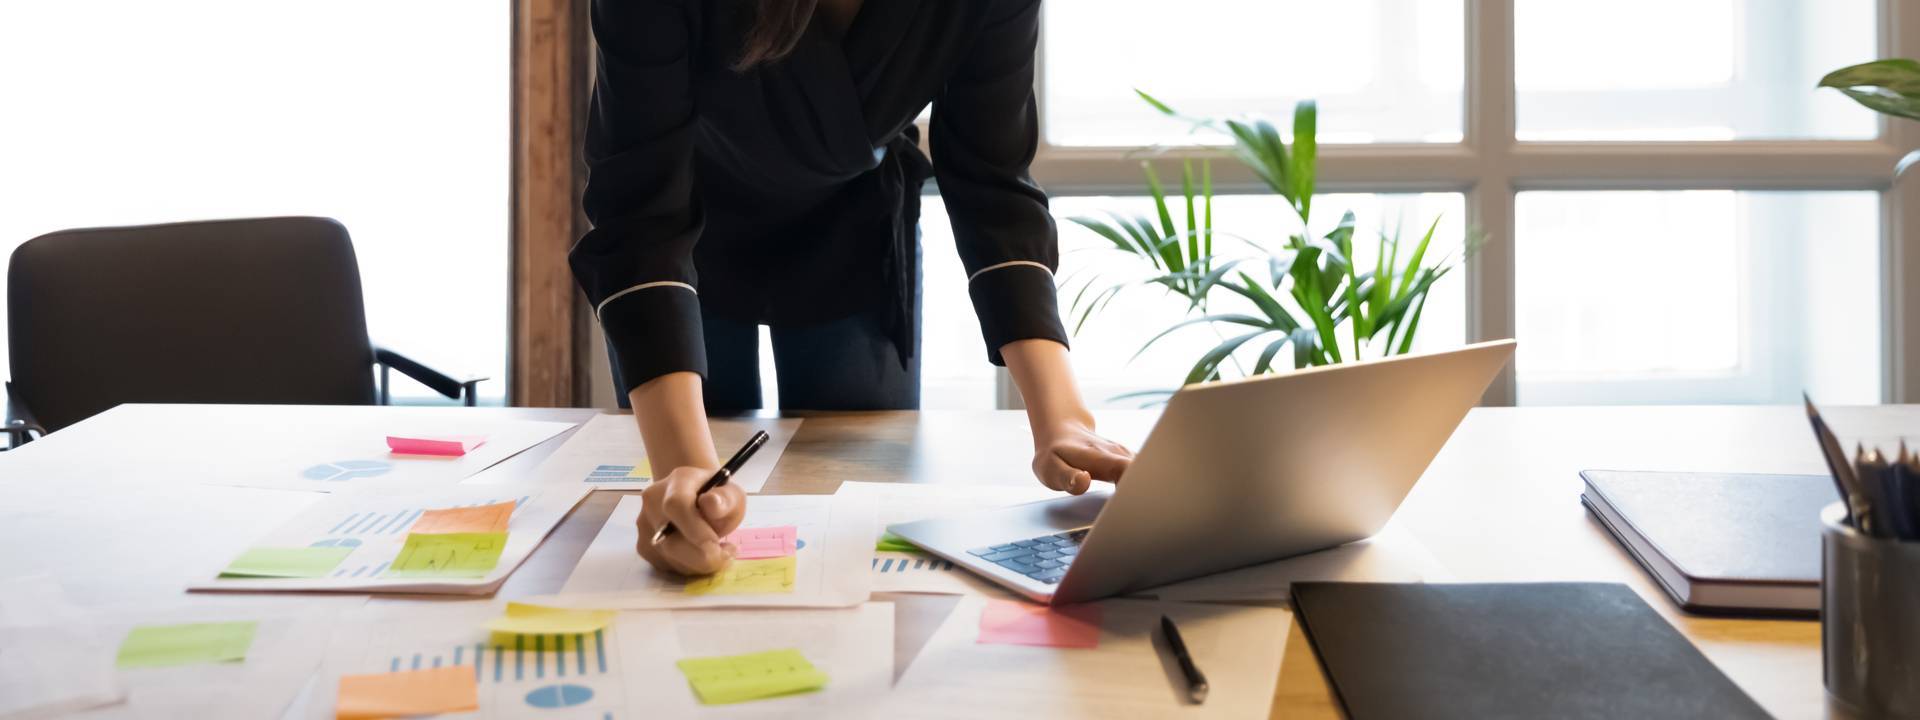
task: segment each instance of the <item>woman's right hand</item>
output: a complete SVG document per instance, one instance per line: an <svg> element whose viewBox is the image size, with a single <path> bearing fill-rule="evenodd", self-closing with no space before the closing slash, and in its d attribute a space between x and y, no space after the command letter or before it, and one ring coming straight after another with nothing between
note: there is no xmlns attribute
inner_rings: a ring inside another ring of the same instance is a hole
<svg viewBox="0 0 1920 720"><path fill-rule="evenodd" d="M643 507L637 522L639 533L637 553L657 569L689 575L703 575L717 572L730 562L737 548L721 540L740 526L744 517L746 497L737 485L727 484L701 495L698 490L715 472L714 468L679 467L664 477L658 478L642 493ZM677 530L657 544L652 542L657 531L671 520Z"/></svg>

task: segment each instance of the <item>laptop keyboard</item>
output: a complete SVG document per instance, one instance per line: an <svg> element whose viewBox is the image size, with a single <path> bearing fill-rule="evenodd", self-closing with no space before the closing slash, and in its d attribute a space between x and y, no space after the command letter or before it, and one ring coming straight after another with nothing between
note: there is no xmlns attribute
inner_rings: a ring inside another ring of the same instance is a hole
<svg viewBox="0 0 1920 720"><path fill-rule="evenodd" d="M969 550L969 554L1044 583L1057 584L1066 573L1068 566L1077 555L1082 541L1091 528L1081 529Z"/></svg>

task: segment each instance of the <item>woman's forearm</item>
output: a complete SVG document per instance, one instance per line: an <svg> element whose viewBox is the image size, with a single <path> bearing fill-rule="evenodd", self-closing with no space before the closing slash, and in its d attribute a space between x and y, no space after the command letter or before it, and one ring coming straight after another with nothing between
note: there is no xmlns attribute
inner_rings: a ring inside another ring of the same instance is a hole
<svg viewBox="0 0 1920 720"><path fill-rule="evenodd" d="M647 450L649 461L656 476L663 476L680 467L718 468L719 464L709 430L702 397L703 380L697 373L675 372L652 379L629 392L629 399Z"/></svg>
<svg viewBox="0 0 1920 720"><path fill-rule="evenodd" d="M1057 342L1041 339L1013 341L1001 347L1002 357L1022 395L1037 444L1044 441L1044 435L1064 425L1075 425L1084 430L1094 429L1093 417L1086 407L1075 381L1066 347Z"/></svg>

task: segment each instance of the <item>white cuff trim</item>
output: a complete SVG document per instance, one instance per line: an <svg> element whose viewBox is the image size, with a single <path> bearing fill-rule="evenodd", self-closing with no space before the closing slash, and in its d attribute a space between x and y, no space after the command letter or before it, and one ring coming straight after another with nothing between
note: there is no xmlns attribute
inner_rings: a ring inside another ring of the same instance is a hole
<svg viewBox="0 0 1920 720"><path fill-rule="evenodd" d="M1028 260L1014 260L989 266L971 274L968 279L969 283L988 272L1019 266L1031 266L1042 270L1052 277L1053 271L1042 263Z"/></svg>
<svg viewBox="0 0 1920 720"><path fill-rule="evenodd" d="M660 287L672 287L684 289L697 295L697 290L689 284L675 281L656 281L633 286L612 294L598 304L593 311L597 320L605 306L615 300L632 293L642 290Z"/></svg>

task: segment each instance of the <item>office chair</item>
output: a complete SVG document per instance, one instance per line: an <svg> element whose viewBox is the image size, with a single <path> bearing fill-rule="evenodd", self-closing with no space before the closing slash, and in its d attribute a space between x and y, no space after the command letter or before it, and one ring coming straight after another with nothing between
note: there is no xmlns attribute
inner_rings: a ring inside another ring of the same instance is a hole
<svg viewBox="0 0 1920 720"><path fill-rule="evenodd" d="M357 262L347 230L335 220L309 217L279 217L60 231L29 240L14 251L9 265L7 302L11 380L6 386L9 410L4 429L15 446L123 403L388 404L390 371L394 369L445 396L474 406L479 378L455 379L369 341ZM377 393L371 367L381 370Z"/></svg>

